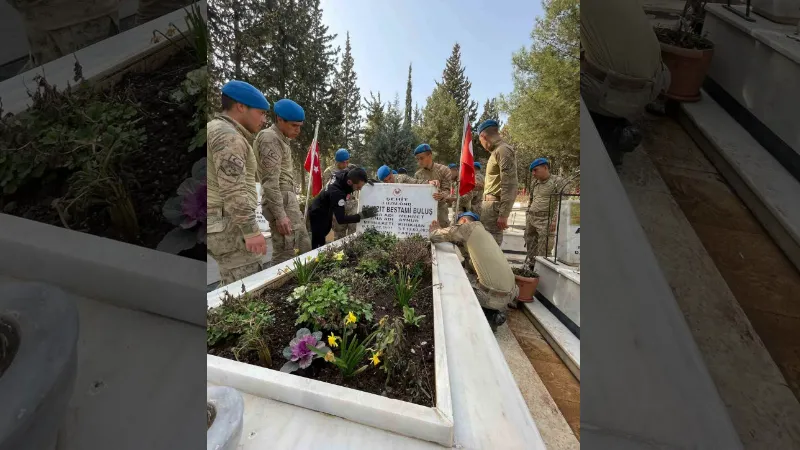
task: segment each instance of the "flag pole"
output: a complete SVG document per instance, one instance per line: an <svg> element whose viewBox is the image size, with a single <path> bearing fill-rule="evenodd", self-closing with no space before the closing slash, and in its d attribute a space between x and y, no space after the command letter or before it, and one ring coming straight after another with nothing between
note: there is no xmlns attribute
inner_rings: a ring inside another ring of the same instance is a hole
<svg viewBox="0 0 800 450"><path fill-rule="evenodd" d="M456 186L455 194L457 198L456 201L453 216L452 225L456 224L458 215L458 211L460 204L460 197L459 187L463 173L463 165L461 159L463 153L464 145L464 141L468 123L468 113L465 112L464 117L464 124L462 130L462 138L461 145L459 153L459 176L457 181Z"/></svg>
<svg viewBox="0 0 800 450"><path fill-rule="evenodd" d="M317 152L317 143L319 124L320 122L318 118L315 125L314 137L312 141L311 148L311 155L309 175L309 183L307 187L307 195L305 204L304 219L307 220L310 200L310 194L313 187L313 172L314 168L315 156Z"/></svg>

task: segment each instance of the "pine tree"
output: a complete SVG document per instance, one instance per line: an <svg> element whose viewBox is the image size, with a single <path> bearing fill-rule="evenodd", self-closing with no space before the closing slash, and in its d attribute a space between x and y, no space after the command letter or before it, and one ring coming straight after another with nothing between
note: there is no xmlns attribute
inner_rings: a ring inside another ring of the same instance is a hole
<svg viewBox="0 0 800 450"><path fill-rule="evenodd" d="M442 86L454 99L461 114L468 113L470 124L476 121L478 104L474 101L470 101L470 97L471 83L465 73L465 68L461 63L460 45L455 43L451 55L447 59L441 82L437 82L437 86Z"/></svg>
<svg viewBox="0 0 800 450"><path fill-rule="evenodd" d="M376 168L385 164L394 169L402 167L413 167L414 160L413 155L413 151L414 138L409 128L405 126L404 119L399 106L399 98L398 98L387 108L382 120L382 122L374 141L373 164Z"/></svg>
<svg viewBox="0 0 800 450"><path fill-rule="evenodd" d="M360 136L362 132L360 111L361 107L361 97L359 89L357 85L357 75L354 69L354 61L352 55L352 50L348 31L346 41L345 50L338 75L334 84L342 108L343 118L341 137L341 145L347 149L356 150L357 145L360 141Z"/></svg>
<svg viewBox="0 0 800 450"><path fill-rule="evenodd" d="M445 164L458 160L461 141L461 135L463 123L463 115L451 94L441 84L436 87L431 95L427 100L423 113L422 122L419 132L419 138L431 145L436 161Z"/></svg>
<svg viewBox="0 0 800 450"><path fill-rule="evenodd" d="M381 100L380 92L376 96L370 91L370 99L364 98L366 109L366 122L364 130L364 151L369 152L374 152L375 144L375 140L384 122L386 114L385 110L385 106Z"/></svg>
<svg viewBox="0 0 800 450"><path fill-rule="evenodd" d="M405 106L404 126L408 129L411 129L412 125L412 66L413 65L409 64L408 78L406 91Z"/></svg>

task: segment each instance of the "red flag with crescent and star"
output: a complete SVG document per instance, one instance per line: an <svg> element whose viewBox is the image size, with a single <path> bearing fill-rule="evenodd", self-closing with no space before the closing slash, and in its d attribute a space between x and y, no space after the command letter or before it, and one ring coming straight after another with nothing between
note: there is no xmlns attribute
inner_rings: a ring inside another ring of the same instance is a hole
<svg viewBox="0 0 800 450"><path fill-rule="evenodd" d="M311 173L311 192L312 196L317 196L322 189L322 175L320 159L320 151L318 142L314 142L310 147L304 164L305 171Z"/></svg>
<svg viewBox="0 0 800 450"><path fill-rule="evenodd" d="M465 129L465 133L461 155L460 164L461 165L459 177L459 195L462 196L473 190L476 184L476 180L474 162L474 158L472 140L472 133L470 124L467 122Z"/></svg>

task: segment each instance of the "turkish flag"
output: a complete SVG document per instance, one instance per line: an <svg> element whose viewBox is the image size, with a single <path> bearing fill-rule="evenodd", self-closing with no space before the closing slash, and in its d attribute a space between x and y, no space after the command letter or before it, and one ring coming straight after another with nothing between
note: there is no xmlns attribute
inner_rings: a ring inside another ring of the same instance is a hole
<svg viewBox="0 0 800 450"><path fill-rule="evenodd" d="M314 142L310 147L304 164L305 171L311 173L311 192L312 196L316 196L322 189L322 175L320 159L320 151L318 142Z"/></svg>
<svg viewBox="0 0 800 450"><path fill-rule="evenodd" d="M475 173L471 126L467 123L460 160L461 166L459 177L459 195L462 196L473 190L476 184L476 178Z"/></svg>

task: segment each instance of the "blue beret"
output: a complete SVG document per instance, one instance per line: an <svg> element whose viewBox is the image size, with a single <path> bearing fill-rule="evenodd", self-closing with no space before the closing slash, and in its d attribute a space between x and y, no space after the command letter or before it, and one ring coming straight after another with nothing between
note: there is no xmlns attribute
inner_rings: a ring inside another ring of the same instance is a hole
<svg viewBox="0 0 800 450"><path fill-rule="evenodd" d="M493 127L499 127L499 125L497 121L493 120L490 119L485 121L478 126L477 130L478 134L479 134L488 128ZM277 108L277 103L276 106Z"/></svg>
<svg viewBox="0 0 800 450"><path fill-rule="evenodd" d="M349 160L350 159L350 155L347 149L342 148L342 149L337 150L335 154L335 161L338 162L344 162ZM276 106L277 108L277 103Z"/></svg>
<svg viewBox="0 0 800 450"><path fill-rule="evenodd" d="M480 170L482 168L481 163L476 161L475 163L474 161L474 167Z"/></svg>
<svg viewBox="0 0 800 450"><path fill-rule="evenodd" d="M303 109L300 105L293 101L288 99L282 99L275 103L274 108L276 115L286 121L293 122L303 122L305 119L305 114Z"/></svg>
<svg viewBox="0 0 800 450"><path fill-rule="evenodd" d="M396 170L392 170L392 174L398 175L396 174L398 174L398 171Z"/></svg>
<svg viewBox="0 0 800 450"><path fill-rule="evenodd" d="M469 217L473 218L475 221L479 221L480 219L479 215L475 213L471 212L463 212L465 213L460 213L457 218L457 220L460 220L461 218L466 216Z"/></svg>
<svg viewBox="0 0 800 450"><path fill-rule="evenodd" d="M454 163L451 163L447 166L451 169L455 169L458 168L458 165Z"/></svg>
<svg viewBox="0 0 800 450"><path fill-rule="evenodd" d="M386 165L382 165L377 171L377 176L379 181L382 181L386 178L391 174L391 169Z"/></svg>
<svg viewBox="0 0 800 450"><path fill-rule="evenodd" d="M432 150L429 144L425 143L423 143L416 147L415 151L414 149L414 154L415 156L422 153L427 152L432 152Z"/></svg>
<svg viewBox="0 0 800 450"><path fill-rule="evenodd" d="M249 107L262 110L269 111L270 105L263 93L253 86L245 82L237 80L232 80L225 84L221 89L221 93L237 102Z"/></svg>
<svg viewBox="0 0 800 450"><path fill-rule="evenodd" d="M398 171L398 173L402 173L403 174L407 173L407 169L405 168L399 168Z"/></svg>
<svg viewBox="0 0 800 450"><path fill-rule="evenodd" d="M549 165L549 163L546 158L536 158L530 165L529 170L531 171L536 167L542 165Z"/></svg>

